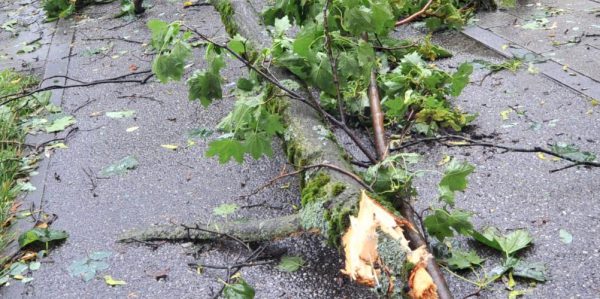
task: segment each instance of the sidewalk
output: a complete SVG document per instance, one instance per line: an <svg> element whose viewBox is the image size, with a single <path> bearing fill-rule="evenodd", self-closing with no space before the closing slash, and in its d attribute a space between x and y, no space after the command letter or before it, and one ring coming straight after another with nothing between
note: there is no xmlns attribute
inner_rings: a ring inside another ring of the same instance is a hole
<svg viewBox="0 0 600 299"><path fill-rule="evenodd" d="M147 85L115 84L65 90L61 99L64 110L76 117L78 130L67 142L69 149L57 149L47 161L49 165L43 176L44 185L35 185L42 194L43 210L59 215L51 227L66 230L70 236L65 243L52 249L39 270L32 273L34 280L26 284L15 281L0 290L0 298L208 298L223 285L217 280L227 275L224 270L207 269L200 274L187 263L200 262L216 265L232 264L243 252L237 246L178 244L164 243L154 247L143 244L116 244L115 239L125 230L167 223L199 220L206 222L221 218L212 211L222 204L233 203L242 207L227 219L263 218L294 213L293 206L299 204L299 181L291 178L246 200L238 199L290 167L279 144L272 159L225 165L204 157L208 139L216 138L217 132L206 139L190 133L211 131L234 103L230 96L206 108L188 101L185 83L161 84L152 80ZM551 174L547 171L564 166L546 157L520 153L503 154L487 149L466 149L422 146L414 149L424 155L421 169L441 171L438 162L448 155L467 160L477 166L466 193L457 196L457 207L475 212L474 223L479 228L490 224L503 230L525 228L532 233L535 245L523 253L524 260L546 263L550 281L533 287L526 283L519 283L516 288L529 290L526 298L592 298L600 292L600 237L600 213L597 170L573 168ZM493 135L496 143L528 147L556 142L573 143L590 152L600 153L600 112L588 96L543 76L529 71L527 62L516 74L505 71L487 76L488 69L476 69L467 88L456 102L463 110L479 114L471 133ZM151 19L180 20L218 39L226 37L219 16L211 6L204 6L183 10L179 2L159 1L137 22L111 18L119 8L117 3L90 7L69 23L75 32L70 54L65 57L69 77L87 80L107 78L150 69L151 59L142 45L150 38L145 22ZM593 84L600 79L594 49L600 48L600 38L584 36L580 42L553 46L552 41L563 42L583 33L595 34L598 17L585 11L600 6L593 1L545 1L540 9L536 4L509 11L478 15L479 28L511 42L511 48L520 46L569 66L565 74L575 80L589 78ZM340 278L341 261L338 253L327 247L319 237L308 234L272 242L271 246L305 258L306 266L294 273L284 273L269 265L242 269L242 276L256 291L256 298L371 298L374 294ZM494 51L460 33L446 32L434 35L434 41L449 49L455 57L435 62L442 68L454 68L461 63L478 59L498 63L504 60L498 50ZM98 272L95 278L87 282L70 275L72 265L97 252L110 252L107 269ZM415 180L419 194L418 211L436 201L439 178L436 174ZM558 16L545 16L550 26L556 21L555 38L548 39L549 30L531 30L521 28L538 12L546 13L550 4L566 10ZM138 164L122 174L108 177L102 171L125 157L134 157ZM448 274L447 278L456 299L475 292L476 287ZM507 292L503 283L499 281L481 293L481 298L506 298ZM229 87L243 71L239 63L231 62L224 74ZM559 229L568 230L573 236L572 244L565 244L559 240ZM106 285L103 275L126 281L126 285L114 287ZM487 252L486 271L498 260L498 255ZM419 37L419 30L409 27L398 34ZM19 43L1 34L0 42ZM176 151L162 145L177 145ZM46 60L39 49L40 62Z"/></svg>
<svg viewBox="0 0 600 299"><path fill-rule="evenodd" d="M533 62L547 76L593 98L600 98L600 89L597 85L600 81L600 23L597 19L600 15L600 3L592 0L562 1L554 0L552 1L524 1L516 8L490 13L479 13L474 26L465 30L466 34L498 52L504 56L521 58L528 62Z"/></svg>
<svg viewBox="0 0 600 299"><path fill-rule="evenodd" d="M242 165L235 164L219 165L217 160L203 157L208 140L217 137L217 132L205 140L190 133L197 129L211 131L234 103L229 96L207 108L188 101L187 88L183 83L162 84L152 81L145 85L117 84L65 90L62 99L63 109L76 117L78 131L67 141L68 149L58 150L51 156L44 180L42 200L44 211L59 215L52 228L67 230L70 236L64 244L53 249L38 271L31 274L34 280L25 285L13 280L11 286L0 289L0 296L10 298L207 298L222 286L218 279L227 275L225 270L207 269L200 275L187 264L197 262L220 265L234 262L243 251L238 248L227 248L218 243L211 246L184 244L162 244L155 248L141 244L116 244L117 235L127 230L159 224L196 221L207 222L219 220L212 210L225 202L248 207L239 209L227 219L263 218L293 213L292 205L299 205L299 188L297 180L291 178L246 200L237 200L238 196L249 193L269 179L278 175L284 166L291 169L278 143L273 159L250 160ZM226 37L218 15L211 6L183 11L181 3L157 2L140 20L113 30L129 21L110 18L119 10L118 3L87 8L81 17L74 18L75 35L68 61L69 65L68 76L86 81L123 75L135 69L149 70L152 57L146 54L141 44L151 39L145 21L156 18L169 21L181 19L187 24L216 37ZM321 298L348 297L358 294L369 297L368 291L357 286L337 287L340 265L339 257L314 236L307 236L273 242L273 246L285 249L289 255L302 255L308 264L299 271L289 274L278 271L272 266L261 266L242 270L243 276L256 290L258 298L299 297L308 295ZM69 266L96 252L110 252L109 268L98 273L96 278L88 282L70 275ZM102 170L126 157L137 159L138 166L121 175L106 178ZM241 64L232 62L224 73L229 87L241 74ZM104 274L126 281L127 285L113 288L104 283ZM136 111L132 117L109 118L106 112ZM161 147L166 144L179 146L176 151ZM157 273L165 274L165 279L156 279Z"/></svg>

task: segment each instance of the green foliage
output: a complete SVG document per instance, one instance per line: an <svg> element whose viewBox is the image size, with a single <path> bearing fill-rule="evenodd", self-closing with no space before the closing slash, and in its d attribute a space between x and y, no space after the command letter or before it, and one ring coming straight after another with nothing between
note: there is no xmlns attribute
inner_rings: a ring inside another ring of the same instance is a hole
<svg viewBox="0 0 600 299"><path fill-rule="evenodd" d="M213 214L215 215L224 217L231 214L235 213L236 210L237 212L238 206L235 204L223 204L213 209Z"/></svg>
<svg viewBox="0 0 600 299"><path fill-rule="evenodd" d="M497 229L490 227L481 232L476 231L472 231L472 235L474 239L492 248L502 251L507 258L513 255L518 251L527 247L532 241L530 234L525 230L516 230L505 236L500 234Z"/></svg>
<svg viewBox="0 0 600 299"><path fill-rule="evenodd" d="M158 52L152 64L152 70L161 83L165 83L173 80L177 81L182 78L187 60L191 55L191 46L187 41L191 35L189 32L182 32L180 22L175 22L168 24L159 20L149 20L148 27L151 31L152 35L151 46Z"/></svg>
<svg viewBox="0 0 600 299"><path fill-rule="evenodd" d="M131 16L135 16L135 6L132 0L121 0L120 11L115 17Z"/></svg>
<svg viewBox="0 0 600 299"><path fill-rule="evenodd" d="M82 259L73 261L67 269L71 277L75 277L80 278L84 281L87 282L91 280L95 277L98 272L108 269L110 267L106 261L112 254L111 252L101 251L91 253L86 257Z"/></svg>
<svg viewBox="0 0 600 299"><path fill-rule="evenodd" d="M54 241L63 240L68 237L68 233L64 231L50 229L48 228L33 228L21 234L18 239L19 245L22 248L33 243L39 242L42 243L48 243Z"/></svg>
<svg viewBox="0 0 600 299"><path fill-rule="evenodd" d="M75 12L75 1L67 0L44 0L42 4L43 8L46 13L46 17L48 22L56 20L60 18L65 18L69 16Z"/></svg>
<svg viewBox="0 0 600 299"><path fill-rule="evenodd" d="M455 201L455 191L464 191L468 185L467 176L474 171L475 167L467 162L460 162L454 158L447 166L443 177L440 182L438 186L438 190L440 195L440 200L441 200L450 205L453 206Z"/></svg>
<svg viewBox="0 0 600 299"><path fill-rule="evenodd" d="M468 77L472 71L472 66L468 64L463 64L459 67L457 72L451 75L438 69L428 66L418 53L414 52L405 56L397 68L383 77L384 106L387 114L390 119L403 125L408 121L407 115L415 114L415 129L420 133L431 135L441 127L460 131L474 119L473 115L465 114L453 107L447 99L451 96L458 96L468 82Z"/></svg>
<svg viewBox="0 0 600 299"><path fill-rule="evenodd" d="M229 299L250 299L254 298L255 294L255 290L239 275L234 277L232 283L226 284L223 293L224 298Z"/></svg>
<svg viewBox="0 0 600 299"><path fill-rule="evenodd" d="M363 176L366 182L379 194L388 193L397 194L397 193L409 195L415 192L412 189L412 180L415 174L406 169L411 164L417 163L420 155L412 153L400 153L402 154L391 155L384 160L368 168Z"/></svg>
<svg viewBox="0 0 600 299"><path fill-rule="evenodd" d="M451 253L451 257L447 258L446 261L451 270L461 270L468 269L472 268L476 266L480 266L483 261L480 257L476 252L472 250L468 252L464 251L457 250L453 250Z"/></svg>
<svg viewBox="0 0 600 299"><path fill-rule="evenodd" d="M287 272L294 272L300 269L305 263L304 259L302 257L298 256L286 256L282 257L280 262L277 267L280 271Z"/></svg>
<svg viewBox="0 0 600 299"><path fill-rule="evenodd" d="M428 233L441 241L448 237L454 237L455 232L464 235L470 235L473 230L473 226L470 220L471 213L457 210L450 212L444 209L434 209L432 214L426 217L423 222Z"/></svg>
<svg viewBox="0 0 600 299"><path fill-rule="evenodd" d="M139 164L138 160L133 156L127 156L103 169L99 174L104 177L108 177L125 174L129 170L135 169Z"/></svg>
<svg viewBox="0 0 600 299"><path fill-rule="evenodd" d="M222 79L219 72L225 65L223 59L214 49L212 46L208 46L206 55L205 56L210 66L209 68L201 71L197 70L187 82L189 89L189 100L199 100L202 105L206 107L211 104L213 100L222 98L222 87L221 89Z"/></svg>
<svg viewBox="0 0 600 299"><path fill-rule="evenodd" d="M555 153L566 157L578 162L591 162L596 161L597 158L595 154L590 152L585 151L581 151L577 146L564 143L560 142L555 144L551 146L551 151Z"/></svg>

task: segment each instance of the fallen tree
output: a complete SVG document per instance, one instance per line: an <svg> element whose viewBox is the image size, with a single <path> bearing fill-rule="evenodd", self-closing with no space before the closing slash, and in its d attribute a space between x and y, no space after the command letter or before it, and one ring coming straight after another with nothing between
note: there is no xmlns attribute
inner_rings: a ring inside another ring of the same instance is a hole
<svg viewBox="0 0 600 299"><path fill-rule="evenodd" d="M450 75L426 64L421 57L433 60L450 54L426 40L422 43L396 40L387 36L393 27L423 17L431 28L460 26L469 10L466 6L460 9L442 1L427 1L423 7L397 7L385 1L366 1L357 5L339 1L299 3L280 0L260 17L249 2L240 0L211 0L212 4L219 12L231 39L224 44L178 22L168 24L155 20L148 22L153 34L152 47L158 52L152 66L157 79L163 82L182 79L184 62L192 53L187 41L193 36L208 44L205 57L210 67L192 75L188 81L190 100L198 100L205 106L222 96L220 70L224 65L223 56L228 55L243 62L249 70L249 77L238 80L236 94L238 99L232 113L221 122L220 127L226 134L209 145L207 156L218 156L223 163L233 159L242 162L246 153L256 158L269 153L270 139L279 134L284 138L287 155L303 179L301 199L302 206L298 214L273 219L213 224L194 223L166 225L125 233L120 241L175 241L186 240L205 241L224 236L243 242L265 241L303 231L318 232L333 246L344 252L345 266L342 272L357 282L370 287L382 296L421 298L452 298L444 278L415 222L416 217L410 201L415 193L411 185L412 175L402 165L410 164L413 156L404 153L388 156L389 145L384 118L402 128L402 136L418 125L418 132L428 134L443 128L459 131L474 118L449 105L448 97L459 95L467 83L472 67L462 64L454 75ZM368 160L368 169L361 178L355 174L350 155L338 145L331 131L332 126L344 132ZM363 96L368 99L376 150L362 142L349 126L348 116L357 124L363 124L362 106L356 106ZM444 200L452 206L455 192L466 188L465 177L473 170L470 165L454 163L450 175L459 178L442 190ZM301 27L294 40L285 33L294 24ZM381 105L381 93L389 99L386 108ZM269 35L262 22L275 27ZM452 228L461 234L471 229ZM314 95L314 91L321 91L319 100ZM404 19L396 20L397 15L405 15Z"/></svg>

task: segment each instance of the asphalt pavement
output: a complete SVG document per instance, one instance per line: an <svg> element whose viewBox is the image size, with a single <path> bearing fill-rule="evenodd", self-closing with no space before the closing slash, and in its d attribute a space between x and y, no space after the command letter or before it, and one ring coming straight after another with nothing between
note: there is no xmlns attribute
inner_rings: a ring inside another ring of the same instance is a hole
<svg viewBox="0 0 600 299"><path fill-rule="evenodd" d="M269 217L292 213L299 202L299 181L291 178L246 200L238 199L289 167L278 140L273 158L220 165L216 160L203 157L207 144L218 132L206 138L194 137L190 132L211 131L234 103L229 95L206 109L188 100L184 83L161 84L152 80L147 84L112 84L65 90L62 99L63 109L76 117L78 131L67 141L68 149L58 149L51 155L45 176L42 200L44 211L59 215L51 227L68 231L70 236L65 243L53 249L29 283L14 282L0 290L2 298L207 298L223 284L217 279L225 277L226 270L207 269L201 274L187 264L197 262L216 265L230 264L247 254L244 249L230 243L203 245L165 243L155 247L139 244L116 244L115 239L125 230L173 222L226 220ZM525 298L600 298L600 262L598 170L576 167L553 173L548 172L566 164L531 153L507 153L481 148L447 148L437 145L414 148L425 156L420 168L434 171L416 181L419 197L418 208L424 208L436 202L439 162L446 154L468 160L477 167L466 193L457 197L457 207L475 212L474 221L477 228L492 225L504 231L520 228L530 230L535 244L520 256L526 260L546 263L550 281L535 286L520 281L516 288L528 291ZM504 71L488 75L489 70L477 67L469 85L455 103L464 110L479 114L469 132L492 136L491 142L518 147L544 146L556 142L572 143L584 150L600 154L600 109L591 98L537 72L535 60L531 68L527 62L515 73ZM184 10L179 2L155 1L142 18L136 21L111 18L118 9L118 3L89 7L71 21L74 37L68 60L68 76L85 80L101 79L149 69L152 57L144 45L150 38L145 22L151 19L180 20L218 39L226 36L218 15L211 6L201 6ZM340 275L341 257L317 236L307 234L273 242L271 246L305 258L306 266L294 273L283 273L271 265L244 268L241 275L257 290L257 298L368 298L373 296L368 290L346 282ZM478 16L482 28L562 63L593 80L597 80L597 55L579 53L592 50L597 39L587 36L579 43L535 47L521 39L546 40L550 30L535 30L536 38L521 37L522 27L509 26L516 18L519 25L532 18L527 13L547 12L549 6L566 9L564 14L547 17L552 27L552 18L588 22L570 26L563 39L570 40L572 31L590 32L600 24L594 14L595 1L569 1L526 2L516 9ZM441 68L452 69L464 61L481 60L501 63L505 58L468 37L456 32L437 33L433 40L452 50L454 57L436 62ZM88 282L70 275L69 266L97 251L109 251L108 267ZM99 172L125 157L134 157L139 164L121 175L105 178ZM477 291L476 287L451 275L446 275L457 299ZM505 283L499 281L480 293L480 298L507 298ZM235 79L244 73L239 63L231 62L225 71L227 96ZM465 240L461 246L471 245L486 257L485 270L499 262L499 255ZM213 213L214 208L227 202L243 207L226 219ZM421 36L423 31L412 25L399 31L400 36ZM106 285L103 275L126 281L127 285L112 287ZM559 229L567 230L574 237L571 244L560 242ZM110 118L105 112L135 111L130 117ZM17 42L3 32L0 41ZM44 61L43 49L32 53ZM191 69L202 67L202 61L196 59ZM178 146L177 151L165 148L166 144ZM460 273L474 280L476 274Z"/></svg>

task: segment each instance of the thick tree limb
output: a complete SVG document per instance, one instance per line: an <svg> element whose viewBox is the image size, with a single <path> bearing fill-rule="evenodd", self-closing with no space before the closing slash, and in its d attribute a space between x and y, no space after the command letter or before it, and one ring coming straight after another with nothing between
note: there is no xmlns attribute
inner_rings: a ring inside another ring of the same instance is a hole
<svg viewBox="0 0 600 299"><path fill-rule="evenodd" d="M119 242L132 242L141 241L145 242L160 241L168 241L172 242L185 241L193 241L197 242L214 240L224 236L228 236L233 239L237 239L242 242L250 242L270 240L285 237L297 232L302 231L299 215L295 214L277 218L253 220L240 222L235 221L222 223L208 224L193 223L189 224L178 224L162 225L139 230L135 230L124 233L119 238Z"/></svg>

